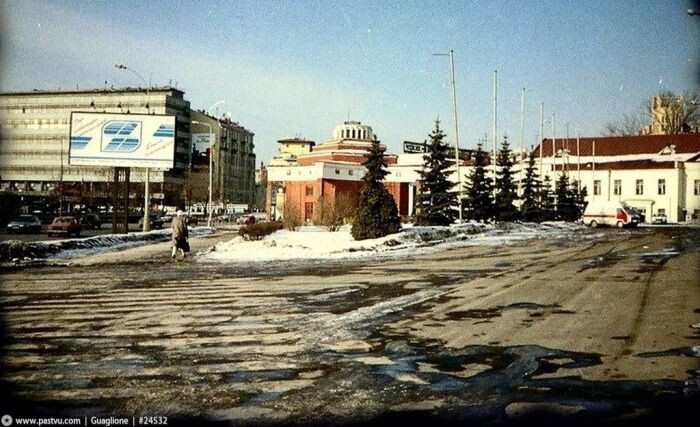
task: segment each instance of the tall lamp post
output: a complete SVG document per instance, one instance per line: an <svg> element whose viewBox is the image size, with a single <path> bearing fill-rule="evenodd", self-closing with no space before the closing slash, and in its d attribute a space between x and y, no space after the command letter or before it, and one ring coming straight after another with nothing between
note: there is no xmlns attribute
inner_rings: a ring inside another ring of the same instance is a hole
<svg viewBox="0 0 700 427"><path fill-rule="evenodd" d="M462 202L462 181L460 169L459 150L459 140L457 116L456 95L456 89L453 54L453 50L450 50L449 53L437 53L432 55L437 56L448 56L450 60L451 76L452 99L454 132L455 138L455 162L458 185L458 203L459 223L463 223Z"/></svg>
<svg viewBox="0 0 700 427"><path fill-rule="evenodd" d="M144 185L144 206L143 231L146 232L150 230L150 221L149 217L150 203L150 196L149 192L150 182L150 168L146 166L146 171ZM130 71L143 81L146 86L146 91L147 97L146 106L148 114L150 114L150 82L147 82L137 71L122 64L115 64L115 68Z"/></svg>

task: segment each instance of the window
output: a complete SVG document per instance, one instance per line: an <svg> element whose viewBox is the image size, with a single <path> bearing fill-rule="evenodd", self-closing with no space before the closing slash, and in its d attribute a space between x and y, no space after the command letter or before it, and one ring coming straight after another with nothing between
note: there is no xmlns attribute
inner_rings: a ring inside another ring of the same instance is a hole
<svg viewBox="0 0 700 427"><path fill-rule="evenodd" d="M613 192L614 190L614 195L621 195L621 180L614 180L614 187Z"/></svg>
<svg viewBox="0 0 700 427"><path fill-rule="evenodd" d="M308 196L312 196L313 194L313 186L307 186L306 189L306 195Z"/></svg>
<svg viewBox="0 0 700 427"><path fill-rule="evenodd" d="M699 196L700 196L700 180L694 180L694 195Z"/></svg>
<svg viewBox="0 0 700 427"><path fill-rule="evenodd" d="M335 169L335 173L336 175L340 174L340 169Z"/></svg>
<svg viewBox="0 0 700 427"><path fill-rule="evenodd" d="M657 215L665 215L666 213L664 208L661 208L657 210Z"/></svg>
<svg viewBox="0 0 700 427"><path fill-rule="evenodd" d="M637 181L636 179L636 189L635 191L636 195L643 195L644 190L643 181L642 179L638 179Z"/></svg>
<svg viewBox="0 0 700 427"><path fill-rule="evenodd" d="M658 182L658 195L665 195L666 191L666 186L665 179L659 179Z"/></svg>
<svg viewBox="0 0 700 427"><path fill-rule="evenodd" d="M593 190L593 194L596 195L600 195L601 193L601 181L599 180L594 180Z"/></svg>
<svg viewBox="0 0 700 427"><path fill-rule="evenodd" d="M348 169L348 173L350 176L354 175L354 170L350 169L349 171Z"/></svg>
<svg viewBox="0 0 700 427"><path fill-rule="evenodd" d="M311 202L306 202L305 205L305 220L307 221L311 221L313 217L313 203Z"/></svg>

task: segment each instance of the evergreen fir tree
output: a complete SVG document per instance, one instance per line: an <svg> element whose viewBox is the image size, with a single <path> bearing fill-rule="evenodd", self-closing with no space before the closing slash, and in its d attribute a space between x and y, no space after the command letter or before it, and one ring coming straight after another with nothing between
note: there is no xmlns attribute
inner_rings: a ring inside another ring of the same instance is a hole
<svg viewBox="0 0 700 427"><path fill-rule="evenodd" d="M501 221L513 221L518 219L518 211L513 202L518 198L516 185L514 181L512 166L513 168L512 154L506 137L505 136L503 142L496 159L497 164L496 181L495 180L496 191L494 203L494 210L495 219Z"/></svg>
<svg viewBox="0 0 700 427"><path fill-rule="evenodd" d="M437 120L433 132L429 135L431 140L427 153L424 157L423 167L420 171L419 190L416 199L416 211L415 224L420 225L448 225L454 222L459 213L455 208L458 204L456 194L451 191L455 184L447 180L447 170L451 164L447 160L450 149L443 141L445 135L439 127L439 120Z"/></svg>
<svg viewBox="0 0 700 427"><path fill-rule="evenodd" d="M358 209L352 226L351 233L354 239L359 240L382 237L389 234L396 233L402 228L396 204L392 196L381 182L388 173L383 150L380 146L379 141L375 140L363 165L367 170L362 180L363 184L360 194Z"/></svg>
<svg viewBox="0 0 700 427"><path fill-rule="evenodd" d="M474 167L468 177L467 190L464 209L464 218L480 221L485 221L493 218L493 202L491 194L492 188L491 178L486 175L486 154L482 149L482 145L478 144L474 159Z"/></svg>
<svg viewBox="0 0 700 427"><path fill-rule="evenodd" d="M569 183L568 175L565 171L560 177L556 184L556 212L555 219L563 221L574 221L578 219L576 202L572 186Z"/></svg>
<svg viewBox="0 0 700 427"><path fill-rule="evenodd" d="M549 175L545 175L544 181L543 181L539 191L540 205L540 213L539 222L546 221L550 221L554 219L554 203L552 191L551 180Z"/></svg>
<svg viewBox="0 0 700 427"><path fill-rule="evenodd" d="M538 189L540 186L540 182L535 170L535 161L534 150L529 157L528 165L525 171L525 176L523 184L523 191L522 198L523 202L520 207L521 218L525 221L538 221L541 215L541 211L538 194Z"/></svg>

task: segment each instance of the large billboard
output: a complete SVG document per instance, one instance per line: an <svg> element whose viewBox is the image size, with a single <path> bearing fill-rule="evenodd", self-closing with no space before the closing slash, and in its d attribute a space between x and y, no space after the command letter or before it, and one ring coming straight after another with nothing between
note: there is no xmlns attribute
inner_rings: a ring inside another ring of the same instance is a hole
<svg viewBox="0 0 700 427"><path fill-rule="evenodd" d="M175 116L164 115L74 112L71 115L69 165L129 167L143 167L163 169L174 168L175 138Z"/></svg>

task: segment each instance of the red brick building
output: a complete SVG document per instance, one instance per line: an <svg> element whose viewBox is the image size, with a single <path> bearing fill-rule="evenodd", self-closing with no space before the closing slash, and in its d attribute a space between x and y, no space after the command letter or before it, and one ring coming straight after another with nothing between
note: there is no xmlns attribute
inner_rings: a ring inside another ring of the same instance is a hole
<svg viewBox="0 0 700 427"><path fill-rule="evenodd" d="M321 196L333 199L342 193L347 193L357 201L360 191L365 170L362 165L375 137L371 127L354 121L348 121L343 124L335 127L332 138L326 142L312 147L308 153L297 155L295 164L272 166L277 162L271 161L269 169L267 212L273 217L280 218L282 204L289 203L298 206L303 221L312 221L317 202ZM386 160L389 167L389 174L385 180L385 186L392 195L402 216L411 215L417 177L415 170L420 168L413 161L408 164L399 164L397 155L387 153ZM420 157L413 156L410 160L417 161L420 166Z"/></svg>

